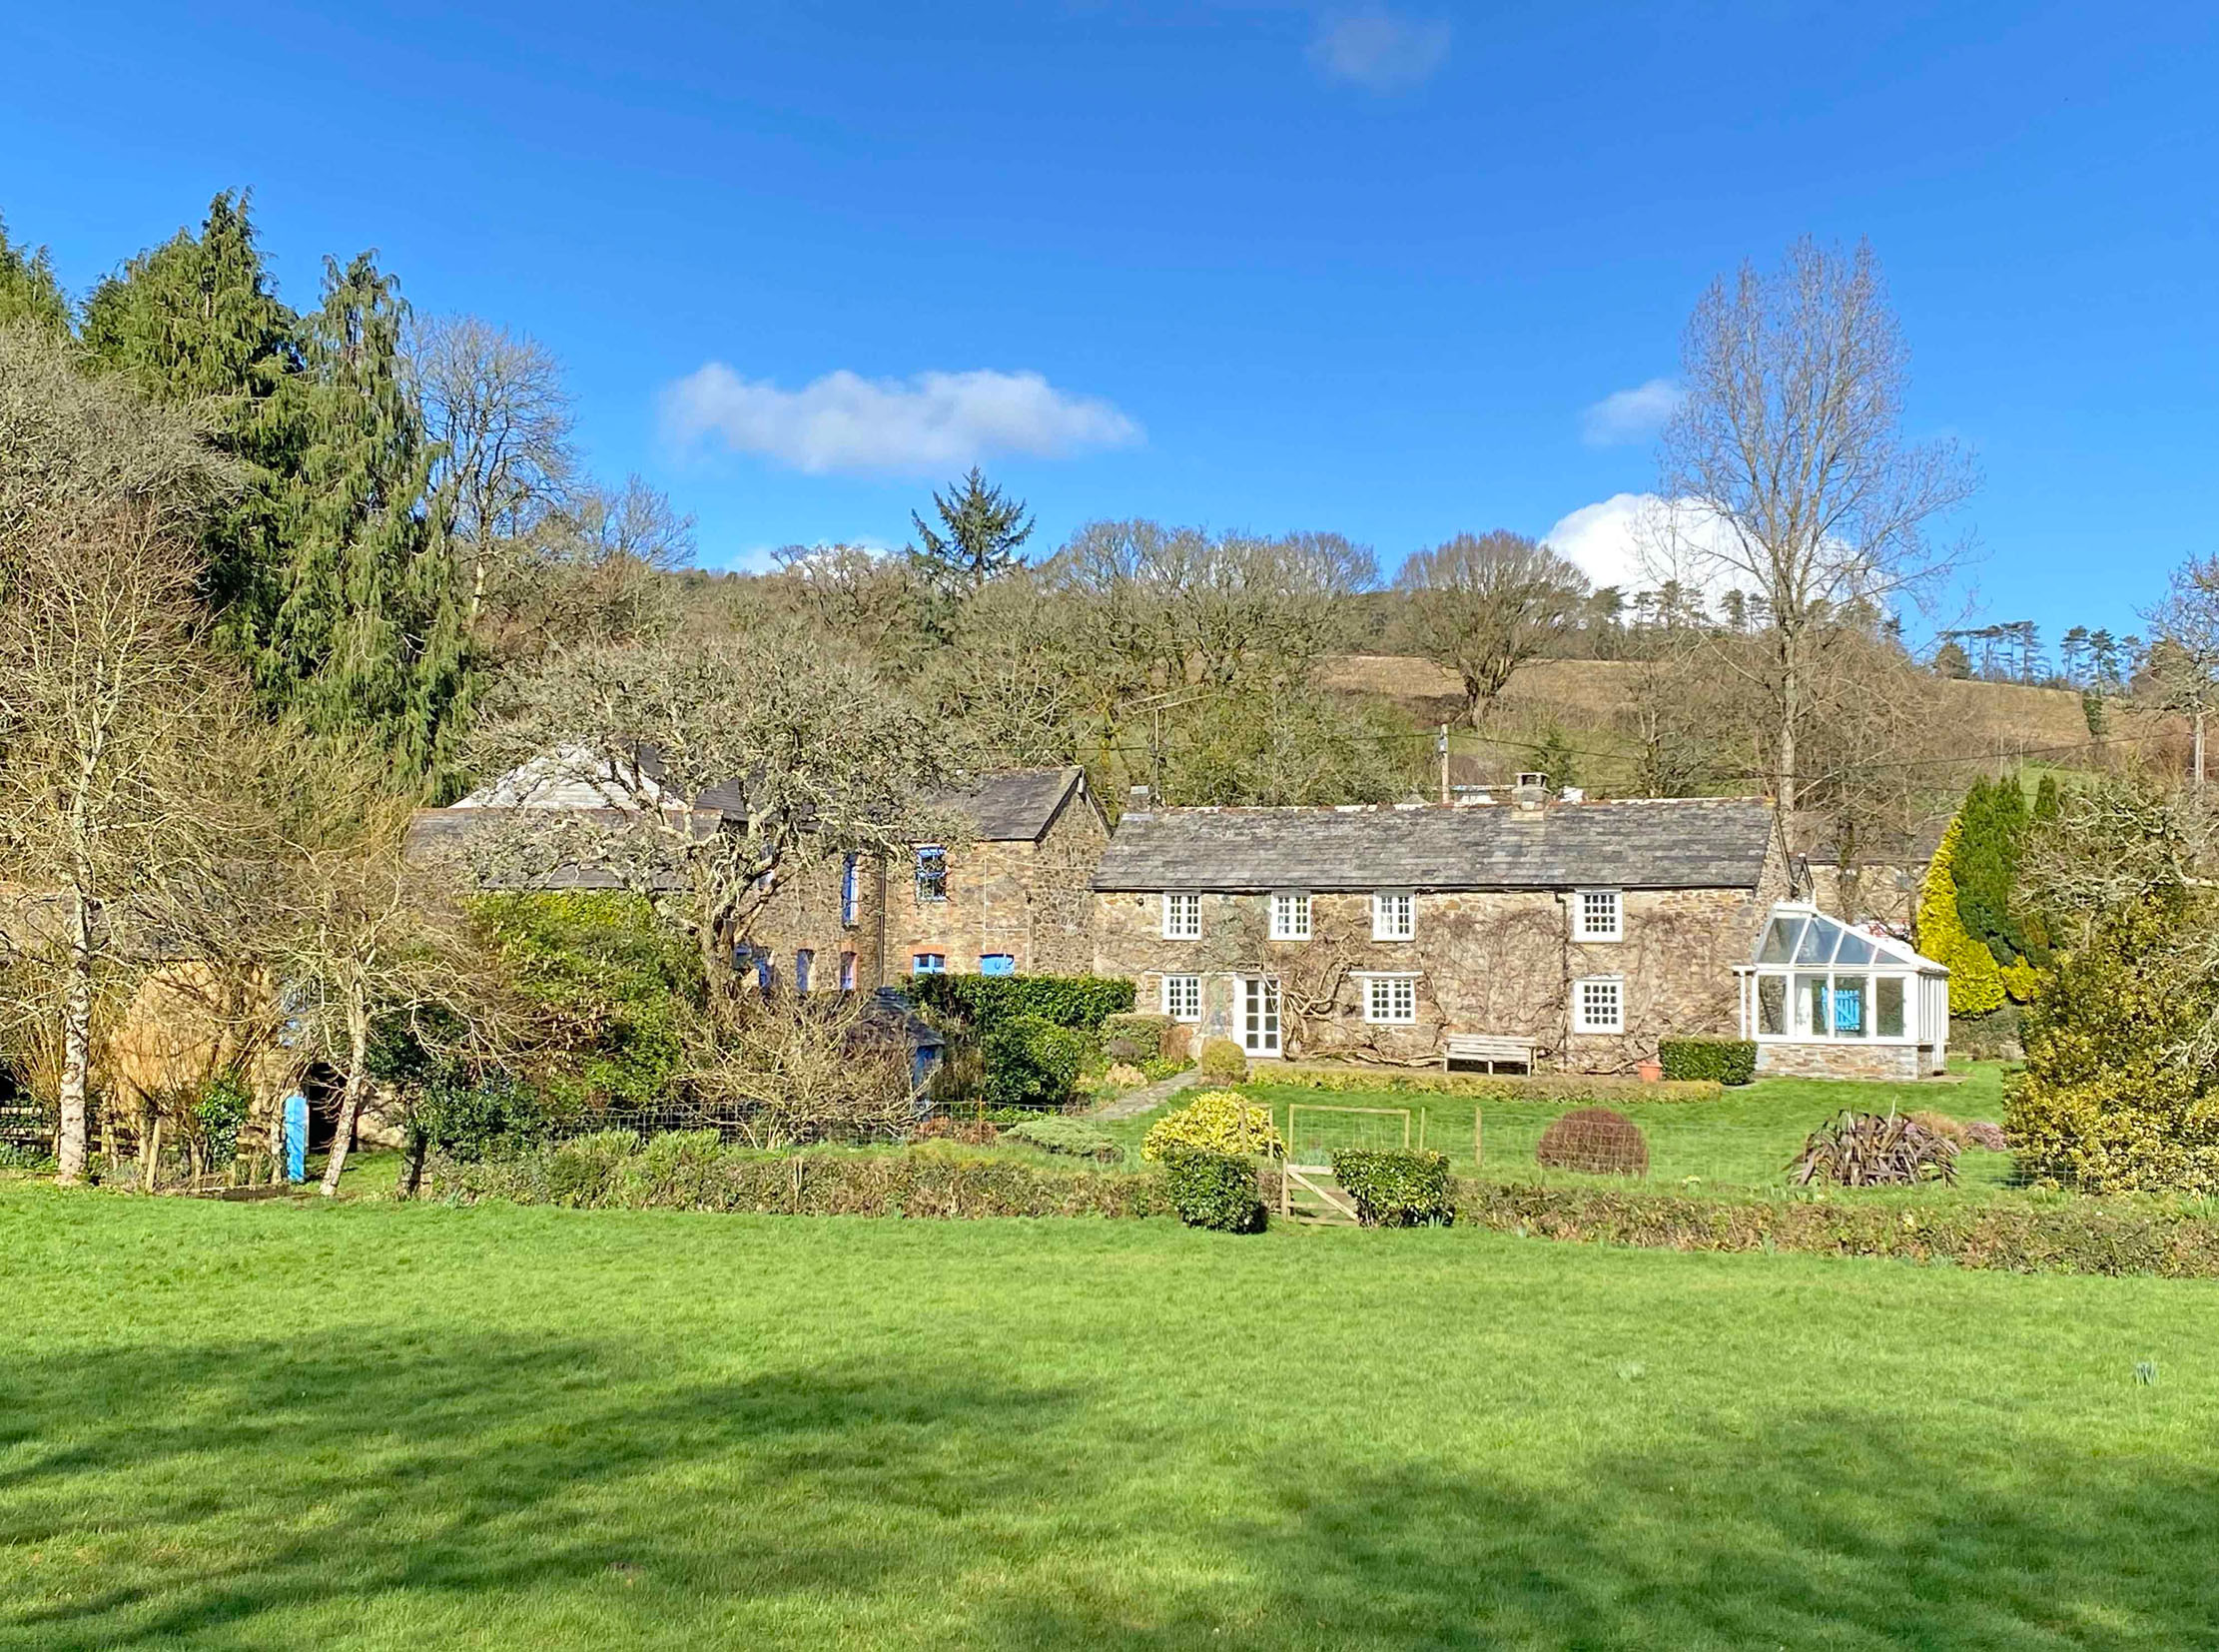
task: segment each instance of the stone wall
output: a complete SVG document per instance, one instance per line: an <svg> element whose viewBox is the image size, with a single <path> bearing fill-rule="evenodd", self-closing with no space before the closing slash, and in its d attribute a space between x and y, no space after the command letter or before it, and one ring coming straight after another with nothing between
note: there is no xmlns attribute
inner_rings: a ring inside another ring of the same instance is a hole
<svg viewBox="0 0 2219 1652"><path fill-rule="evenodd" d="M1101 893L1095 899L1095 973L1134 979L1140 1009L1157 1010L1165 974L1202 976L1201 1036L1240 1037L1240 976L1260 973L1280 980L1284 1054L1414 1065L1438 1061L1447 1033L1482 1033L1533 1038L1541 1061L1578 1071L1619 1072L1654 1054L1663 1036L1735 1033L1738 1003L1732 965L1747 961L1771 904L1786 895L1786 874L1774 855L1757 890L1625 891L1622 942L1573 941L1567 891L1420 893L1416 900L1415 935L1410 941L1373 942L1369 893L1313 895L1311 941L1269 940L1266 895L1203 894L1201 940L1165 940L1161 934L1161 897L1153 893ZM1623 979L1625 1031L1615 1036L1571 1031L1571 983L1604 974ZM1364 972L1415 974L1417 1021L1406 1026L1365 1022Z"/></svg>
<svg viewBox="0 0 2219 1652"><path fill-rule="evenodd" d="M1913 925L1918 890L1926 868L1921 865L1882 865L1845 866L1815 861L1810 866L1813 903L1823 911L1849 922L1875 920L1907 933Z"/></svg>
<svg viewBox="0 0 2219 1652"><path fill-rule="evenodd" d="M1758 1045L1757 1069L1760 1075L1854 1080L1913 1081L1927 1076L1934 1066L1932 1046L1841 1041Z"/></svg>

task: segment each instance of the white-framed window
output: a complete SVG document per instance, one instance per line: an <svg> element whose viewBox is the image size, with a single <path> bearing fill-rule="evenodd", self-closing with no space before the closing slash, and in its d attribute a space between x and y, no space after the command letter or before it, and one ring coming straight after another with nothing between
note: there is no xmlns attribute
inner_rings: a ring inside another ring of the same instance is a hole
<svg viewBox="0 0 2219 1652"><path fill-rule="evenodd" d="M1162 978L1161 1013L1177 1022L1194 1023L1200 1020L1201 994L1201 978L1197 975L1167 975Z"/></svg>
<svg viewBox="0 0 2219 1652"><path fill-rule="evenodd" d="M1604 976L1578 979L1573 984L1574 1032L1590 1034L1622 1034L1624 1030L1624 989L1622 976Z"/></svg>
<svg viewBox="0 0 2219 1652"><path fill-rule="evenodd" d="M1162 934L1165 939L1196 940L1201 938L1200 894L1195 893L1167 893L1162 895Z"/></svg>
<svg viewBox="0 0 2219 1652"><path fill-rule="evenodd" d="M1309 940L1312 934L1311 915L1311 896L1306 892L1274 892L1270 898L1270 938L1274 940Z"/></svg>
<svg viewBox="0 0 2219 1652"><path fill-rule="evenodd" d="M1363 977L1365 1000L1365 1021L1373 1024L1406 1025L1416 1022L1416 977L1411 975L1391 975L1375 974Z"/></svg>
<svg viewBox="0 0 2219 1652"><path fill-rule="evenodd" d="M1621 941L1624 937L1624 918L1622 892L1610 889L1585 889L1574 892L1574 939L1581 941Z"/></svg>
<svg viewBox="0 0 2219 1652"><path fill-rule="evenodd" d="M1372 895L1372 937L1374 941L1400 941L1414 939L1415 898L1413 893L1405 891L1377 891Z"/></svg>

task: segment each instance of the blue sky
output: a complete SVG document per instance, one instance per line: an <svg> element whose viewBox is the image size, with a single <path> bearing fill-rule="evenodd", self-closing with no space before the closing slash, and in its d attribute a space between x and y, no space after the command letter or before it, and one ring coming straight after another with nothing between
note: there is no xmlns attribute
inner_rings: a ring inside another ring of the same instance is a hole
<svg viewBox="0 0 2219 1652"><path fill-rule="evenodd" d="M197 216L216 188L250 184L285 296L313 303L322 254L376 246L419 308L470 311L538 335L568 364L593 463L646 474L699 517L705 562L751 566L782 542L902 542L911 506L975 456L1035 503L1045 544L1092 517L1126 514L1247 529L1334 528L1376 546L1385 564L1461 528L1567 529L1601 571L1611 550L1593 507L1653 483L1639 389L1673 377L1680 326L1707 281L1751 257L1770 263L1798 233L1875 243L1913 350L1912 430L1957 435L1978 451L1986 484L1962 520L1986 551L1972 576L1986 616L2130 628L2174 562L2219 549L2212 494L2219 475L2219 6L1501 3L1484 7L1195 4L569 6L94 4L0 20L0 208L17 238L48 244L73 290Z"/></svg>

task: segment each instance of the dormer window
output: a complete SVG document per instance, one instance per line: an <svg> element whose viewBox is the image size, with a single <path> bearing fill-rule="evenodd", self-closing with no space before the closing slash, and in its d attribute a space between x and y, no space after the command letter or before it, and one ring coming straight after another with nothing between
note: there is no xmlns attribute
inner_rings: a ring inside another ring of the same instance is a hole
<svg viewBox="0 0 2219 1652"><path fill-rule="evenodd" d="M1312 936L1311 899L1307 892L1274 892L1270 898L1270 939L1281 941L1308 941Z"/></svg>
<svg viewBox="0 0 2219 1652"><path fill-rule="evenodd" d="M1162 897L1162 937L1173 940L1198 940L1201 936L1200 895L1196 893L1165 893Z"/></svg>
<svg viewBox="0 0 2219 1652"><path fill-rule="evenodd" d="M1574 939L1579 941L1614 942L1624 940L1623 894L1618 890L1586 889L1575 892L1573 906Z"/></svg>
<svg viewBox="0 0 2219 1652"><path fill-rule="evenodd" d="M1406 941L1414 938L1414 894L1406 891L1377 891L1372 896L1372 937L1374 941Z"/></svg>

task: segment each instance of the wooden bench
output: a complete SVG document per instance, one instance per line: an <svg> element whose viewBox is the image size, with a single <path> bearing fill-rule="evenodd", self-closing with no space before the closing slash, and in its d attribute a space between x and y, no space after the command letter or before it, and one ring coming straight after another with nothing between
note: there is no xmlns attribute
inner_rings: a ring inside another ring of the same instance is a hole
<svg viewBox="0 0 2219 1652"><path fill-rule="evenodd" d="M1514 1066L1529 1074L1533 1071L1536 1041L1528 1038L1477 1034L1448 1034L1443 1049L1444 1072L1454 1071L1458 1064L1484 1064L1486 1072L1493 1073L1506 1066Z"/></svg>

